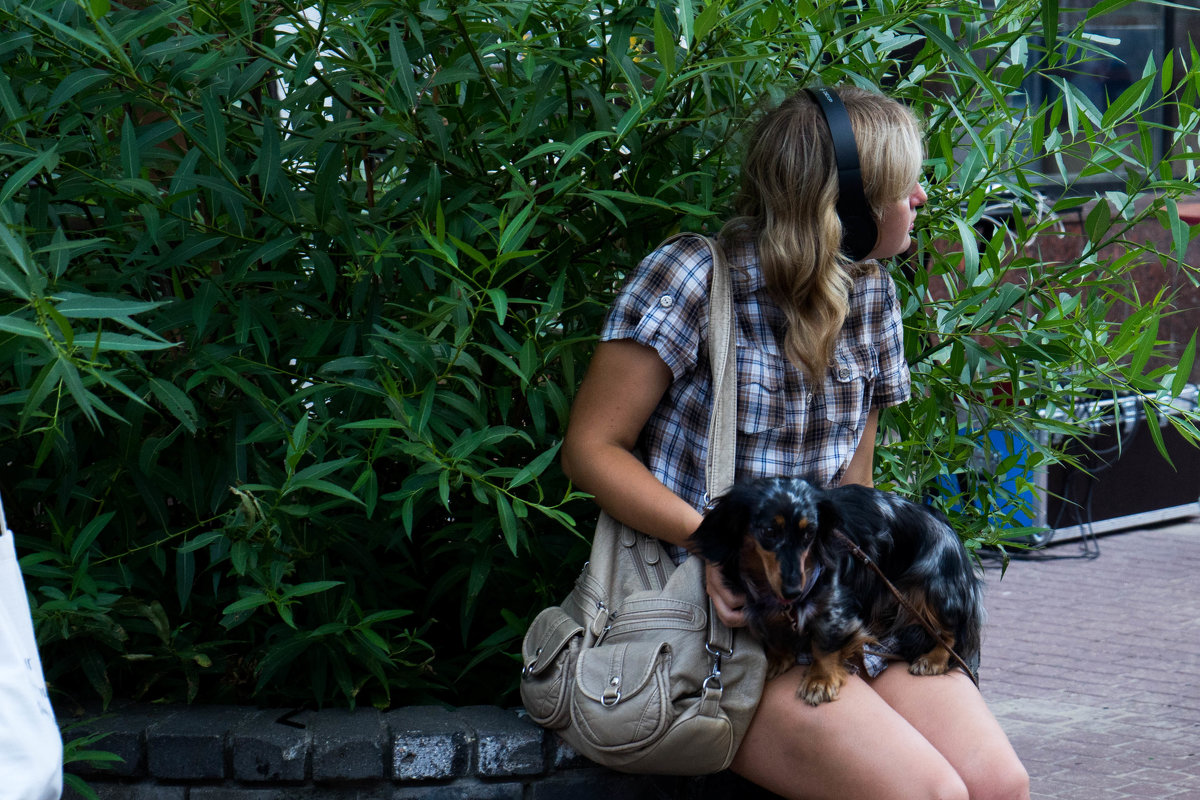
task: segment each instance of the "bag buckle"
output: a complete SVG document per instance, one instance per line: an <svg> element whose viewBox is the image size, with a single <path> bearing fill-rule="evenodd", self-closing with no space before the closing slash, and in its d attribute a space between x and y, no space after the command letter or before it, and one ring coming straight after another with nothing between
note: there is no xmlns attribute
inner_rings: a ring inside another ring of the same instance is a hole
<svg viewBox="0 0 1200 800"><path fill-rule="evenodd" d="M723 685L721 677L722 673L721 667L723 658L732 658L733 654L732 648L726 650L714 645L710 642L706 642L705 649L713 658L712 667L710 673L702 683L702 689L706 691L711 688L717 691L723 691Z"/></svg>
<svg viewBox="0 0 1200 800"><path fill-rule="evenodd" d="M524 665L521 672L522 679L527 680L531 678L533 669L537 666L543 651L543 647L539 647L536 651L531 661Z"/></svg>
<svg viewBox="0 0 1200 800"><path fill-rule="evenodd" d="M601 706L610 707L614 706L620 702L622 694L619 688L621 681L620 676L612 676L609 681L607 686L601 697Z"/></svg>

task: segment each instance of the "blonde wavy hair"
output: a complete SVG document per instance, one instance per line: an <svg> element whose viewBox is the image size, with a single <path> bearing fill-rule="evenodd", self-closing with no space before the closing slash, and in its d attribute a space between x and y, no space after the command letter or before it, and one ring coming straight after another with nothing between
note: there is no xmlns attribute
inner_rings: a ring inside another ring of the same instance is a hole
<svg viewBox="0 0 1200 800"><path fill-rule="evenodd" d="M836 340L848 313L848 298L855 277L875 267L851 263L840 251L843 232L836 210L838 183L830 132L816 104L806 92L800 91L766 114L757 124L748 143L734 215L721 231L722 238L754 238L766 285L788 320L783 343L785 356L818 385L824 382L825 370L832 361ZM885 207L907 196L918 180L924 155L921 127L909 108L879 93L849 86L833 87L845 106L856 138L865 195L879 224Z"/></svg>

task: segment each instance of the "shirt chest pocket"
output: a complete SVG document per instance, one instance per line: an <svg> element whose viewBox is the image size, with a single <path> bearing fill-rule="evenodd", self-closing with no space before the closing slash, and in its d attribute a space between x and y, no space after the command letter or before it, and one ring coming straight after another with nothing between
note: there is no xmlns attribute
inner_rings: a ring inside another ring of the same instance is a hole
<svg viewBox="0 0 1200 800"><path fill-rule="evenodd" d="M754 347L738 346L737 351L738 393L738 427L744 434L756 434L784 427L786 423L786 401L785 394L786 366L781 356Z"/></svg>
<svg viewBox="0 0 1200 800"><path fill-rule="evenodd" d="M835 361L829 371L823 393L824 415L827 420L847 430L857 433L863 428L870 409L875 379L878 373L878 354L875 348L869 345L855 345L848 347L838 347L835 353Z"/></svg>

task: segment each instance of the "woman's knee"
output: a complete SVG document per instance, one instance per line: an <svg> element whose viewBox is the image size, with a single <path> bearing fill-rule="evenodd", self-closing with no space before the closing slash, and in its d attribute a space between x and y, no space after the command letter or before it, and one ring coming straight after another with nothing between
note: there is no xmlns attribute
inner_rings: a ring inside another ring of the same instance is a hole
<svg viewBox="0 0 1200 800"><path fill-rule="evenodd" d="M926 797L932 800L974 800L967 787L959 775L950 770L949 774L941 776L934 782L924 787L923 793L911 784L907 782L903 790L905 797Z"/></svg>
<svg viewBox="0 0 1200 800"><path fill-rule="evenodd" d="M974 800L1030 800L1030 778L1023 764L1014 756L1010 758L995 758L980 764L966 779L971 788L970 797Z"/></svg>

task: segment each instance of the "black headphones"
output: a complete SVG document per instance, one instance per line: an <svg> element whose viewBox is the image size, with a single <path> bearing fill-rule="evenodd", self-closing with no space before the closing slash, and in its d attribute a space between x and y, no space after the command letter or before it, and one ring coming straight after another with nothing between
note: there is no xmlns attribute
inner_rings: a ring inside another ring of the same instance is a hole
<svg viewBox="0 0 1200 800"><path fill-rule="evenodd" d="M864 192L856 142L848 113L837 94L826 88L806 89L816 103L830 131L838 174L838 196L836 210L843 227L842 253L853 261L861 261L874 249L878 236L875 219Z"/></svg>

